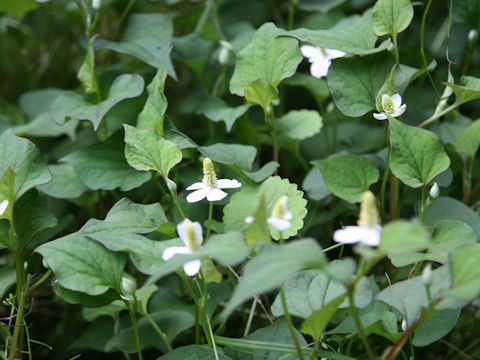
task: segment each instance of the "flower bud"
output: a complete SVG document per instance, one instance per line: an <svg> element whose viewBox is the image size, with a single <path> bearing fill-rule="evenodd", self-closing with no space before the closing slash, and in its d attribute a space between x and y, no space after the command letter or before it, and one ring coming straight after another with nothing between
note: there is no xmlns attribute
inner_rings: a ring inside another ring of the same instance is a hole
<svg viewBox="0 0 480 360"><path fill-rule="evenodd" d="M468 39L471 45L473 45L477 42L478 38L478 31L474 29L471 29L468 34Z"/></svg>
<svg viewBox="0 0 480 360"><path fill-rule="evenodd" d="M407 328L407 323L405 318L403 318L401 325L402 331L405 332L407 331L408 327Z"/></svg>
<svg viewBox="0 0 480 360"><path fill-rule="evenodd" d="M380 224L380 220L376 204L376 200L374 194L369 191L365 191L362 196L362 200L360 206L360 213L358 222L358 226L373 227Z"/></svg>
<svg viewBox="0 0 480 360"><path fill-rule="evenodd" d="M92 7L96 10L100 9L101 5L101 0L92 0Z"/></svg>
<svg viewBox="0 0 480 360"><path fill-rule="evenodd" d="M228 64L229 56L229 52L233 50L233 49L230 43L226 41L222 40L220 40L220 45L221 47L218 56L218 60L221 65L226 65Z"/></svg>
<svg viewBox="0 0 480 360"><path fill-rule="evenodd" d="M432 268L430 263L429 263L424 267L421 278L424 285L428 287L432 285L433 281L433 277Z"/></svg>
<svg viewBox="0 0 480 360"><path fill-rule="evenodd" d="M131 276L127 274L122 275L121 284L121 291L126 295L130 295L135 293L137 286L136 280Z"/></svg>
<svg viewBox="0 0 480 360"><path fill-rule="evenodd" d="M390 43L387 48L388 51L391 52L394 50L394 44L392 43Z"/></svg>
<svg viewBox="0 0 480 360"><path fill-rule="evenodd" d="M438 198L438 197L440 193L439 187L437 183L435 182L431 188L429 193L430 197L430 198L434 199Z"/></svg>

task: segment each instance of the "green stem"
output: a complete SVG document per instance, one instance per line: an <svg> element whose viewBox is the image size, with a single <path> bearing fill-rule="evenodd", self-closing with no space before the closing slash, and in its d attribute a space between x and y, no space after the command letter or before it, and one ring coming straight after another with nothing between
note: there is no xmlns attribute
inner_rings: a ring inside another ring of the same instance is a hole
<svg viewBox="0 0 480 360"><path fill-rule="evenodd" d="M293 340L300 360L304 360L303 352L297 337L290 315L288 311L288 307L284 290L283 286L281 286L280 289L280 293L285 319L287 323L288 328L291 334Z"/></svg>
<svg viewBox="0 0 480 360"><path fill-rule="evenodd" d="M291 0L290 3L290 7L288 15L288 19L287 28L288 30L292 30L293 28L294 22L295 8L295 4L293 0Z"/></svg>
<svg viewBox="0 0 480 360"><path fill-rule="evenodd" d="M390 159L391 153L390 146L388 146L388 150L387 161L382 181L381 185L380 194L380 210L383 224L384 223L386 222L385 207L385 194L386 186L388 179L389 175Z"/></svg>
<svg viewBox="0 0 480 360"><path fill-rule="evenodd" d="M348 286L347 291L353 318L355 322L361 339L365 349L370 359L371 360L376 360L376 358L368 342L362 327L357 310L354 303L354 297L353 293L355 284L354 286Z"/></svg>
<svg viewBox="0 0 480 360"><path fill-rule="evenodd" d="M110 40L115 40L117 36L119 30L122 24L126 18L128 14L133 6L135 2L135 0L130 0L129 2L122 13L118 21L115 26L114 31L111 37L110 36Z"/></svg>
<svg viewBox="0 0 480 360"><path fill-rule="evenodd" d="M421 214L421 222L424 223L425 215L425 211L427 207L426 200L427 199L426 194L426 185L423 185L422 188L422 197Z"/></svg>
<svg viewBox="0 0 480 360"><path fill-rule="evenodd" d="M278 153L277 142L275 125L275 121L273 112L273 108L272 110L266 113L265 114L265 119L266 123L270 125L271 134L272 138L273 157L273 161L278 162ZM277 169L273 174L274 176L278 174L278 173Z"/></svg>
<svg viewBox="0 0 480 360"><path fill-rule="evenodd" d="M166 346L169 352L173 351L172 345L171 344L167 336L166 335L160 328L152 318L148 312L145 312L144 315L150 323L162 340Z"/></svg>
<svg viewBox="0 0 480 360"><path fill-rule="evenodd" d="M421 54L423 67L425 68L428 66L424 50L424 35L426 20L427 15L429 11L432 1L433 0L428 0L422 17L421 29L420 40L420 52ZM442 97L441 96L436 86L430 73L431 72L427 72L427 76L434 90L438 97Z"/></svg>
<svg viewBox="0 0 480 360"><path fill-rule="evenodd" d="M314 340L314 344L312 354L311 352L310 360L317 360L316 353L319 347L319 338L317 338Z"/></svg>
<svg viewBox="0 0 480 360"><path fill-rule="evenodd" d="M333 127L332 142L332 153L336 153L337 145L337 141L338 123L338 113L335 107L334 123Z"/></svg>
<svg viewBox="0 0 480 360"><path fill-rule="evenodd" d="M138 359L143 360L143 355L142 355L140 339L137 326L136 315L134 309L131 308L130 304L126 301L124 301L125 305L127 308L131 319L134 332L135 341Z"/></svg>
<svg viewBox="0 0 480 360"><path fill-rule="evenodd" d="M210 237L211 227L213 212L213 203L211 200L209 203L209 212L208 216L207 231L206 235L205 242L208 241L209 237Z"/></svg>
<svg viewBox="0 0 480 360"><path fill-rule="evenodd" d="M178 197L176 191L172 190L170 190L170 193L175 204L177 208L177 209L184 220L186 218L185 214L178 199Z"/></svg>
<svg viewBox="0 0 480 360"><path fill-rule="evenodd" d="M27 294L28 292L28 294L32 292L46 280L47 280L50 275L51 275L52 271L50 268L44 275L29 288Z"/></svg>
<svg viewBox="0 0 480 360"><path fill-rule="evenodd" d="M398 65L400 65L399 56L398 46L397 41L397 35L395 32L392 37L394 48L394 54L395 60Z"/></svg>
<svg viewBox="0 0 480 360"><path fill-rule="evenodd" d="M334 245L333 245L322 250L323 253L324 251L324 253L332 250L342 246L343 245L345 244L341 243L338 243Z"/></svg>
<svg viewBox="0 0 480 360"><path fill-rule="evenodd" d="M468 203L469 199L469 195L471 191L472 185L472 180L474 165L474 157L472 156L471 155L467 161L468 163L468 171L465 172L464 187L464 192L463 199L464 203ZM465 165L464 168L466 167Z"/></svg>
<svg viewBox="0 0 480 360"><path fill-rule="evenodd" d="M394 174L392 174L390 182L390 199L389 203L390 211L390 219L392 220L394 219L399 215L397 214L398 210L398 192L399 182L397 178L396 178Z"/></svg>
<svg viewBox="0 0 480 360"><path fill-rule="evenodd" d="M194 300L195 322L195 344L199 344L200 340L200 329L199 325L200 317L200 309L198 295L192 284L193 280L189 277L183 274L179 275L181 276L189 289L191 293Z"/></svg>
<svg viewBox="0 0 480 360"><path fill-rule="evenodd" d="M445 109L433 115L428 119L416 126L420 128L421 128L429 124L430 123L446 114L456 108L461 104L456 102L455 103L451 105Z"/></svg>

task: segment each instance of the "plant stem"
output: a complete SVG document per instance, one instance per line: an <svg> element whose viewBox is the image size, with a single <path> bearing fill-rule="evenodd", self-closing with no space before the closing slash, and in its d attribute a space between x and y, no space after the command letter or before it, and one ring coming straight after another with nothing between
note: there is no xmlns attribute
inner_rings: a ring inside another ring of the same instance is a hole
<svg viewBox="0 0 480 360"><path fill-rule="evenodd" d="M294 23L295 7L295 1L291 0L290 2L290 6L288 16L287 29L292 31Z"/></svg>
<svg viewBox="0 0 480 360"><path fill-rule="evenodd" d="M312 354L311 352L310 360L317 360L316 353L319 347L319 338L317 338L314 340L314 344Z"/></svg>
<svg viewBox="0 0 480 360"><path fill-rule="evenodd" d="M422 17L421 29L420 40L420 52L421 54L423 67L425 68L428 66L424 50L424 35L426 19L428 13L432 2L432 0L428 0ZM442 97L441 96L436 86L430 73L431 72L427 72L427 76L434 90L438 97Z"/></svg>
<svg viewBox="0 0 480 360"><path fill-rule="evenodd" d="M144 312L144 315L150 323L162 340L166 346L169 352L173 351L172 345L171 344L168 338L165 333L161 330L154 320L153 320L148 312Z"/></svg>
<svg viewBox="0 0 480 360"><path fill-rule="evenodd" d="M425 213L427 207L426 200L427 199L426 194L426 186L425 183L422 187L422 197L421 214L421 220L422 224L424 223Z"/></svg>
<svg viewBox="0 0 480 360"><path fill-rule="evenodd" d="M396 175L392 174L390 182L390 199L389 203L390 211L390 219L392 220L396 218L398 214L397 215L398 209L398 190L399 184L398 179L394 176Z"/></svg>
<svg viewBox="0 0 480 360"><path fill-rule="evenodd" d="M394 53L395 59L397 64L400 65L399 56L398 46L397 41L397 33L393 34L392 38L394 46Z"/></svg>
<svg viewBox="0 0 480 360"><path fill-rule="evenodd" d="M209 203L209 212L208 216L207 231L206 235L205 242L209 239L211 230L211 226L213 213L213 203L211 200Z"/></svg>
<svg viewBox="0 0 480 360"><path fill-rule="evenodd" d="M280 288L280 293L285 319L287 323L288 328L291 334L293 340L300 360L304 360L303 352L302 350L296 334L295 331L290 315L288 311L288 307L284 290L283 285Z"/></svg>
<svg viewBox="0 0 480 360"><path fill-rule="evenodd" d="M380 209L382 220L382 222L386 222L385 211L385 194L386 186L389 175L390 159L391 153L390 146L388 146L388 150L387 161L381 185L380 196Z"/></svg>
<svg viewBox="0 0 480 360"><path fill-rule="evenodd" d="M278 162L278 153L277 142L275 124L273 109L268 112L265 113L265 120L268 125L269 123L272 139L273 157L272 161ZM274 176L278 174L278 170L276 170L273 175L275 175Z"/></svg>
<svg viewBox="0 0 480 360"><path fill-rule="evenodd" d="M128 14L133 6L135 2L135 0L130 0L129 2L122 13L118 21L115 26L114 31L111 37L110 36L110 40L115 40L117 36L119 30L122 24L126 18Z"/></svg>
<svg viewBox="0 0 480 360"><path fill-rule="evenodd" d="M140 338L139 336L137 324L135 310L131 308L130 304L126 301L124 300L125 305L127 308L131 319L134 332L137 354L139 360L143 360L143 358L141 348Z"/></svg>
<svg viewBox="0 0 480 360"><path fill-rule="evenodd" d="M51 275L52 271L50 268L44 275L29 288L27 294L29 294L32 292L46 280L47 280L50 275Z"/></svg>
<svg viewBox="0 0 480 360"><path fill-rule="evenodd" d="M334 245L333 245L322 250L322 252L327 252L331 250L335 249L342 246L343 245L345 244L341 243L338 243Z"/></svg>
<svg viewBox="0 0 480 360"><path fill-rule="evenodd" d="M371 360L376 360L376 358L368 342L362 327L357 310L354 303L354 297L353 293L355 284L347 287L348 296L353 317L355 322L361 339L365 349L370 359Z"/></svg>

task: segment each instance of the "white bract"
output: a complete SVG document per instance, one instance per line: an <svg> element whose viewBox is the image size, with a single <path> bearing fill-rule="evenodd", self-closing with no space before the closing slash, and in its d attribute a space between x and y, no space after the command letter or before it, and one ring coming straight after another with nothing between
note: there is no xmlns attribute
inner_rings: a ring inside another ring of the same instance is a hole
<svg viewBox="0 0 480 360"><path fill-rule="evenodd" d="M378 212L376 206L376 200L373 194L369 190L363 194L360 210L360 214L358 222L358 226L347 226L334 232L334 242L349 244L361 242L362 243L369 246L378 246L380 243L380 237L382 228L379 222Z"/></svg>
<svg viewBox="0 0 480 360"><path fill-rule="evenodd" d="M192 222L188 219L185 219L184 221L177 225L177 232L185 245L184 247L176 246L169 247L164 250L162 255L162 259L167 261L177 254L191 254L199 249L199 248L203 242L203 237L201 225L197 222ZM184 263L184 272L189 276L194 276L199 272L201 264L201 260L194 260Z"/></svg>
<svg viewBox="0 0 480 360"><path fill-rule="evenodd" d="M3 214L6 210L8 206L9 202L8 200L3 200L0 204L0 216L4 215Z"/></svg>
<svg viewBox="0 0 480 360"><path fill-rule="evenodd" d="M308 61L312 64L310 69L311 75L315 77L320 78L327 75L328 69L331 63L331 60L337 58L342 57L346 55L346 53L338 50L331 49L320 47L316 47L308 45L301 46L301 51L304 57L308 58Z"/></svg>
<svg viewBox="0 0 480 360"><path fill-rule="evenodd" d="M399 94L395 94L390 97L389 95L383 93L382 98L382 105L383 113L373 113L374 118L378 120L383 120L387 119L387 115L395 118L402 115L406 109L406 104L402 104L402 99Z"/></svg>
<svg viewBox="0 0 480 360"><path fill-rule="evenodd" d="M186 190L196 190L186 197L187 202L191 203L200 201L206 197L208 201L218 201L227 196L227 193L220 189L237 188L242 186L242 184L236 180L224 179L217 179L212 160L206 157L203 162L203 170L204 174L202 182L197 182L189 186Z"/></svg>
<svg viewBox="0 0 480 360"><path fill-rule="evenodd" d="M292 218L292 213L288 209L288 198L286 195L282 195L276 202L272 210L271 216L267 220L268 223L274 226L277 230L282 231L286 230L291 227L290 221Z"/></svg>

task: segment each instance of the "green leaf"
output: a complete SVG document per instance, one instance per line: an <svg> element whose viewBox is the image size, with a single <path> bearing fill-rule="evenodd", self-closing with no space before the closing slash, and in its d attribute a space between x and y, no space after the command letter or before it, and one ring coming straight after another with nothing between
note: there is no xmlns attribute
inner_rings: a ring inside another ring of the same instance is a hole
<svg viewBox="0 0 480 360"><path fill-rule="evenodd" d="M283 32L283 35L293 36L301 41L307 42L316 46L340 50L350 54L365 55L380 52L386 49L391 41L384 41L376 48L375 44L377 37L372 29L372 11L367 11L362 16L356 15L344 18L331 28L327 30L318 30L298 29L291 31ZM329 70L329 82L330 80L330 68Z"/></svg>
<svg viewBox="0 0 480 360"><path fill-rule="evenodd" d="M459 151L473 157L477 151L480 145L480 120L478 120L473 122L462 131L457 139L455 147Z"/></svg>
<svg viewBox="0 0 480 360"><path fill-rule="evenodd" d="M400 281L384 289L376 296L376 300L380 300L393 307L406 319L408 326L411 326L420 316L423 309L429 306L429 297L425 286L421 278L417 276L411 279ZM431 297L436 298L445 290L450 287L451 278L448 266L443 266L433 271L433 283L430 288Z"/></svg>
<svg viewBox="0 0 480 360"><path fill-rule="evenodd" d="M332 94L335 103L341 112L347 116L354 117L358 117L376 109L376 98L379 91L382 87L390 72L394 63L393 57L387 52L360 57L352 57L333 59L328 71L328 86Z"/></svg>
<svg viewBox="0 0 480 360"><path fill-rule="evenodd" d="M250 342L253 346L253 342L262 344L265 346L259 346L243 347L243 349L236 351L228 351L227 354L231 355L233 359L246 360L284 359L298 359L295 348L293 347L294 343L286 321L283 319L277 319L270 325L266 327L258 329L241 340L245 340L247 345ZM295 329L295 331L301 347L306 347L307 344L303 336ZM292 350L287 352L283 349L279 350L275 348L278 344L288 345L292 345ZM232 347L235 349L238 347Z"/></svg>
<svg viewBox="0 0 480 360"><path fill-rule="evenodd" d="M0 214L0 218L4 218L9 220L11 222L13 219L14 194L15 181L16 175L10 167L9 167L4 173L0 179L0 197L1 201L7 200L8 204L5 210L1 216ZM10 235L7 235L6 239L0 239L4 241L8 239Z"/></svg>
<svg viewBox="0 0 480 360"><path fill-rule="evenodd" d="M370 186L379 180L379 172L375 165L364 157L347 155L332 157L326 160L318 160L311 162L320 169L323 178L326 184L332 193L341 198L353 203L361 201L362 195L365 191L369 190Z"/></svg>
<svg viewBox="0 0 480 360"><path fill-rule="evenodd" d="M153 130L156 129L159 134L163 136L164 134L163 126L164 118L167 106L167 99L163 91L167 75L167 69L166 65L161 63L154 77L151 82L147 87L148 97L143 109L138 116L137 121L137 129L149 129Z"/></svg>
<svg viewBox="0 0 480 360"><path fill-rule="evenodd" d="M322 308L342 295L346 295L347 289L340 281L334 278L325 270L305 270L292 275L283 285L286 297L288 309L290 314L306 319L310 317L313 313ZM356 283L355 296L355 305L359 308L364 308L370 304L373 296L371 287L367 278L363 277ZM284 312L280 296L278 294L271 307L272 314L276 316L282 316ZM341 308L346 308L350 306L349 300L345 299L337 306ZM345 261L340 261L339 264L342 268L346 265Z"/></svg>
<svg viewBox="0 0 480 360"><path fill-rule="evenodd" d="M3 299L6 294L6 293L11 287L13 285L16 283L16 272L15 268L9 267L5 265L0 265L0 298L2 298Z"/></svg>
<svg viewBox="0 0 480 360"><path fill-rule="evenodd" d="M43 256L45 261L55 274L57 279L61 286L67 289L88 294L94 296L106 293L110 289L115 289L119 290L121 277L127 257L124 253L114 253L108 250L96 241L88 239L79 231L56 240L43 244L35 250Z"/></svg>
<svg viewBox="0 0 480 360"><path fill-rule="evenodd" d="M470 101L480 98L480 79L472 76L465 76L462 78L464 86L451 83L446 83L446 85L450 87L454 90L456 97L455 103L457 106Z"/></svg>
<svg viewBox="0 0 480 360"><path fill-rule="evenodd" d="M382 252L389 255L395 255L422 250L426 248L430 245L430 240L427 232L420 222L414 220L410 221L406 220L396 220L389 223L382 229L381 238L379 249Z"/></svg>
<svg viewBox="0 0 480 360"><path fill-rule="evenodd" d="M118 188L123 191L128 191L137 188L146 182L151 179L151 174L139 172L130 167L123 154L123 141L121 132L117 132L107 140L76 151L60 159L61 162L65 162L71 165L79 179L91 190L112 190ZM73 183L78 183L78 180Z"/></svg>
<svg viewBox="0 0 480 360"><path fill-rule="evenodd" d="M307 193L310 198L316 201L322 200L331 194L331 192L328 188L322 175L321 171L317 167L313 167L308 173L304 179L302 186L304 191Z"/></svg>
<svg viewBox="0 0 480 360"><path fill-rule="evenodd" d="M214 360L218 359L223 360L227 360L231 359L231 358L221 353L218 354L218 357L216 357L214 350L205 345L188 345L177 348L171 352L160 357L156 360L183 360L187 359L192 360Z"/></svg>
<svg viewBox="0 0 480 360"><path fill-rule="evenodd" d="M303 227L303 218L307 215L306 205L306 201L303 197L303 192L298 190L296 184L292 184L286 179L282 179L278 176L269 178L260 185L246 184L232 196L229 203L224 208L223 212L224 214L223 219L227 231L238 230L245 231L249 225L245 223L246 216L253 216L263 193L265 196L267 207L267 214L271 214L275 202L283 195L287 195L288 199L288 208L292 215L291 225L289 229L280 232L272 226L269 227L271 236L277 240L281 237L286 238L296 235L299 230Z"/></svg>
<svg viewBox="0 0 480 360"><path fill-rule="evenodd" d="M324 0L320 2L316 0L300 0L297 6L303 10L308 11L317 11L322 13L326 13L330 10L336 7L345 2L345 0Z"/></svg>
<svg viewBox="0 0 480 360"><path fill-rule="evenodd" d="M145 171L154 170L160 173L163 177L167 177L170 170L182 160L182 152L175 143L169 141L158 135L155 131L149 130L138 129L134 127L124 124L125 136L125 156L130 166L140 171Z"/></svg>
<svg viewBox="0 0 480 360"><path fill-rule="evenodd" d="M215 44L211 41L204 40L200 34L196 32L192 32L182 37L175 37L173 40L173 49L172 54L174 58L182 61L188 65L197 75L200 78L202 78L205 68Z"/></svg>
<svg viewBox="0 0 480 360"><path fill-rule="evenodd" d="M236 120L245 114L247 110L251 107L251 104L245 104L235 107L231 107L226 103L222 99L214 97L209 97L204 100L199 107L196 112L202 114L212 121L217 122L222 121L225 123L227 132L230 132Z"/></svg>
<svg viewBox="0 0 480 360"><path fill-rule="evenodd" d="M319 133L323 126L323 119L317 111L304 109L300 110L293 110L284 115L276 120L276 129L279 136L294 140L303 140Z"/></svg>
<svg viewBox="0 0 480 360"><path fill-rule="evenodd" d="M271 161L267 163L260 169L259 170L250 172L251 171L240 170L242 174L243 174L249 179L256 183L262 182L263 181L269 177L273 175L274 172L278 169L279 165L277 162Z"/></svg>
<svg viewBox="0 0 480 360"><path fill-rule="evenodd" d="M239 305L251 297L277 288L291 275L296 272L312 267L322 267L326 262L326 258L318 244L314 239L302 239L280 246L273 244L266 246L261 253L247 263L244 268L242 279L235 289L224 311L223 316L225 318Z"/></svg>
<svg viewBox="0 0 480 360"><path fill-rule="evenodd" d="M207 40L216 41L223 40L225 37L221 29L219 22L219 18L217 12L217 8L216 4L214 0L206 0L205 3L205 7L196 25L196 31L202 34L202 37Z"/></svg>
<svg viewBox="0 0 480 360"><path fill-rule="evenodd" d="M460 201L452 198L444 197L440 197L426 210L425 217L425 224L432 227L442 220L456 220L468 224L475 232L477 239L480 238L480 215Z"/></svg>
<svg viewBox="0 0 480 360"><path fill-rule="evenodd" d="M117 42L109 41L102 38L97 38L94 43L95 50L103 49L107 48L117 52L128 54L141 60L153 67L158 68L165 60L168 55L172 39L173 29L172 21L169 15L158 13L151 13L149 14L131 14L128 19L128 22L121 41ZM174 68L169 64L169 70Z"/></svg>
<svg viewBox="0 0 480 360"><path fill-rule="evenodd" d="M258 79L249 83L245 91L245 99L247 102L260 105L263 109L264 113L266 114L272 111L271 107L271 103L277 99L278 95L274 87L273 87L266 81L262 79Z"/></svg>
<svg viewBox="0 0 480 360"><path fill-rule="evenodd" d="M413 17L413 7L410 0L377 0L377 1L373 10L372 19L373 31L379 36L388 34L393 37L407 28Z"/></svg>
<svg viewBox="0 0 480 360"><path fill-rule="evenodd" d="M4 12L15 17L19 20L26 14L31 11L38 7L38 3L33 0L2 0L0 3L0 13Z"/></svg>
<svg viewBox="0 0 480 360"><path fill-rule="evenodd" d="M110 210L104 220L91 219L80 229L83 233L89 236L96 234L106 234L111 235L131 233L149 233L155 230L163 223L167 221L162 208L159 203L146 205L134 203L127 198L123 198L116 203Z"/></svg>
<svg viewBox="0 0 480 360"><path fill-rule="evenodd" d="M73 291L62 287L58 282L54 282L53 286L53 290L55 294L67 302L73 304L79 304L87 308L95 308L104 306L109 304L118 299L119 299L119 294L114 291L115 290L110 289L106 292L102 294L94 296L81 292Z"/></svg>
<svg viewBox="0 0 480 360"><path fill-rule="evenodd" d="M337 310L340 304L345 300L346 294L340 296L312 314L311 316L306 319L302 325L301 330L304 333L311 335L315 339L319 339L323 334L324 330L326 326Z"/></svg>
<svg viewBox="0 0 480 360"><path fill-rule="evenodd" d="M62 163L60 164L52 164L47 167L53 176L53 180L46 184L39 185L36 189L54 198L69 199L77 198L89 189L80 179L75 172L74 169L70 163Z"/></svg>
<svg viewBox="0 0 480 360"><path fill-rule="evenodd" d="M249 171L255 158L257 151L255 147L251 146L236 144L231 144L217 143L213 145L199 147L198 149L202 154L216 162L224 164L231 164L236 166L240 169Z"/></svg>
<svg viewBox="0 0 480 360"><path fill-rule="evenodd" d="M26 124L12 127L12 129L16 135L25 135L39 137L57 137L64 134L68 136L71 140L75 140L76 136L76 131L79 121L73 119L67 122L62 125L59 125L53 121L50 112L47 113L43 113L34 118L32 121Z"/></svg>
<svg viewBox="0 0 480 360"><path fill-rule="evenodd" d="M97 129L101 121L110 109L123 100L141 95L144 85L144 81L141 76L134 74L124 74L117 77L111 86L107 98L103 101L97 104L92 104L88 102L80 95L72 91L66 91L56 98L52 105L51 110L52 119L59 125L64 124L67 118L82 120L88 120L92 123L95 130Z"/></svg>
<svg viewBox="0 0 480 360"><path fill-rule="evenodd" d="M456 21L469 25L476 30L480 30L480 2L477 0L456 0L453 4L453 16Z"/></svg>
<svg viewBox="0 0 480 360"><path fill-rule="evenodd" d="M414 346L419 347L427 346L448 334L454 327L458 320L460 313L460 309L454 309L450 310L445 310L437 312L420 323L414 332L412 341Z"/></svg>
<svg viewBox="0 0 480 360"><path fill-rule="evenodd" d="M451 255L451 271L453 283L452 288L444 293L445 295L468 301L472 300L480 295L480 268L478 265L480 261L480 244L475 244L473 245L465 246L458 249Z"/></svg>
<svg viewBox="0 0 480 360"><path fill-rule="evenodd" d="M444 149L440 140L435 134L430 131L407 125L389 116L390 130L391 154L390 167L394 175L407 185L414 188L426 185L442 172L448 168L450 164L450 160Z"/></svg>
<svg viewBox="0 0 480 360"><path fill-rule="evenodd" d="M266 208L266 202L265 197L262 193L258 206L253 216L253 221L248 227L245 236L247 245L251 246L264 243L270 243L271 239L267 221L268 216Z"/></svg>
<svg viewBox="0 0 480 360"><path fill-rule="evenodd" d="M26 114L29 119L32 119L42 114L50 113L50 108L55 98L59 96L63 91L62 89L52 88L45 88L43 89L28 91L22 94L19 99L19 104L22 112Z"/></svg>
<svg viewBox="0 0 480 360"><path fill-rule="evenodd" d="M15 229L16 229L18 241L17 248L23 250L36 234L45 229L52 228L57 225L57 220L45 203L44 199L39 196L36 190L31 190L21 197L15 205L14 212Z"/></svg>
<svg viewBox="0 0 480 360"><path fill-rule="evenodd" d="M280 81L293 75L302 59L302 55L298 47L297 40L285 37L278 37L285 32L278 28L272 23L266 23L257 30L250 44L243 49L237 56L235 67L230 83L230 92L240 96L244 96L249 83L258 79L264 80L269 84L275 87Z"/></svg>
<svg viewBox="0 0 480 360"><path fill-rule="evenodd" d="M94 93L99 93L99 88L98 84L96 71L95 66L95 58L94 51L92 46L93 40L91 37L88 41L87 50L84 60L77 74L77 77L84 89L87 94Z"/></svg>
<svg viewBox="0 0 480 360"><path fill-rule="evenodd" d="M475 244L477 241L477 237L472 228L465 223L459 221L447 220L441 220L435 224L435 227L432 236L432 241L426 253L413 251L402 255L389 255L393 264L397 267L402 267L420 261L427 261L425 260L435 261L445 265L449 260L449 256L458 248L463 246Z"/></svg>
<svg viewBox="0 0 480 360"><path fill-rule="evenodd" d="M40 152L34 144L28 140L20 137L16 137L11 130L6 130L0 137L0 159L2 159L0 167L0 174L4 174L6 170L10 167L16 175L14 187L14 197L16 201L27 191L35 186L49 182L52 178L47 166Z"/></svg>

